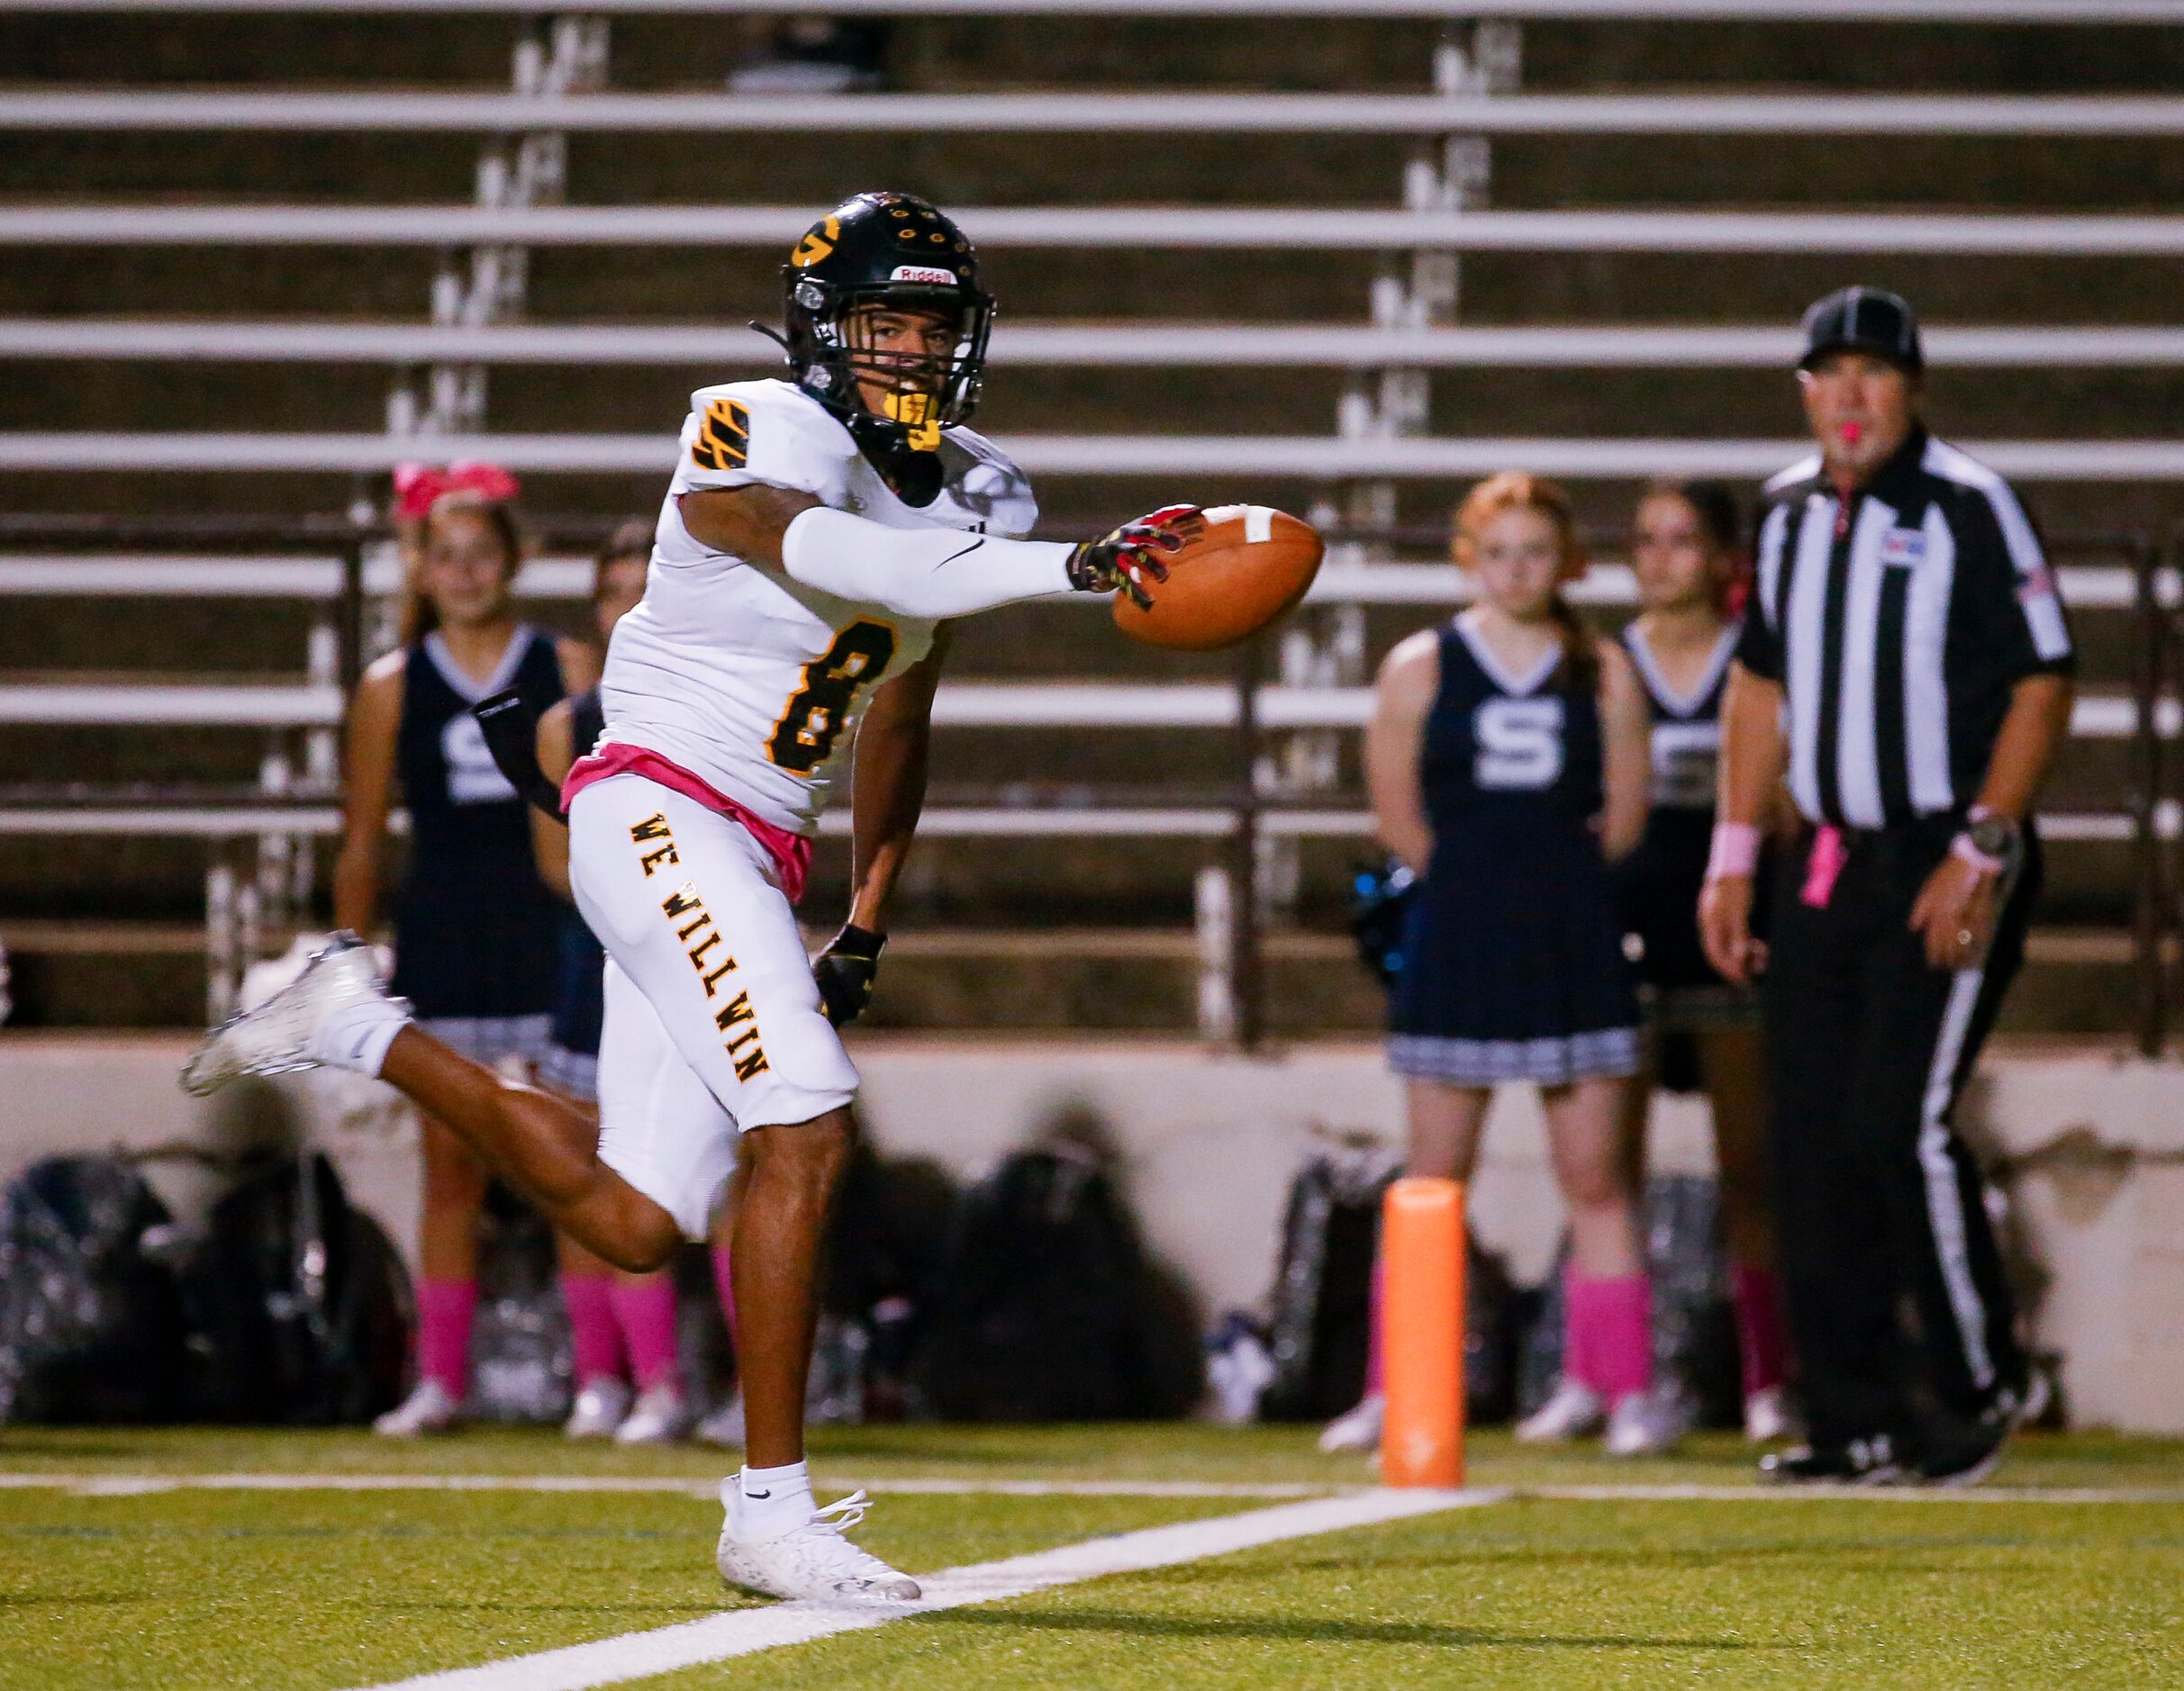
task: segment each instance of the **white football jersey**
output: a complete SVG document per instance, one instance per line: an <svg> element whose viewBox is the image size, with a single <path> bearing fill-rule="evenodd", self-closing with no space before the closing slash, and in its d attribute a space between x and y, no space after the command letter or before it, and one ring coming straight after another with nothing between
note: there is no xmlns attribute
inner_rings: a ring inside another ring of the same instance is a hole
<svg viewBox="0 0 2184 1691"><path fill-rule="evenodd" d="M945 486L928 507L903 504L858 449L847 428L814 399L787 381L757 380L698 389L682 430L677 467L660 512L643 601L620 620L612 637L601 686L608 740L654 751L776 826L804 835L814 830L875 686L928 654L936 625L836 597L702 545L683 526L677 497L692 491L762 484L809 493L824 504L893 528L941 527L1017 538L1029 532L1038 511L1026 477L1002 452L969 429L947 430L941 444Z"/></svg>

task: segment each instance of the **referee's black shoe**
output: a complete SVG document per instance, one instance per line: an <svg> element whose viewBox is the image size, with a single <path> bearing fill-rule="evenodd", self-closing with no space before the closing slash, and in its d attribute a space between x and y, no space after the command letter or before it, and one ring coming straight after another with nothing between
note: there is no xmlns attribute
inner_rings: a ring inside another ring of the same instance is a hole
<svg viewBox="0 0 2184 1691"><path fill-rule="evenodd" d="M2048 1406L2050 1390L2044 1375L2035 1370L2023 1387L2003 1387L1979 1417L1967 1423L1954 1418L1931 1423L1920 1430L1917 1456L1908 1477L1911 1484L1962 1488L1987 1478L2000 1462L2007 1442L2019 1427L2039 1420Z"/></svg>
<svg viewBox="0 0 2184 1691"><path fill-rule="evenodd" d="M1903 1481L1907 1473L1888 1434L1882 1433L1840 1442L1814 1442L1761 1458L1760 1471L1763 1478L1783 1485L1826 1484L1862 1487L1892 1485Z"/></svg>

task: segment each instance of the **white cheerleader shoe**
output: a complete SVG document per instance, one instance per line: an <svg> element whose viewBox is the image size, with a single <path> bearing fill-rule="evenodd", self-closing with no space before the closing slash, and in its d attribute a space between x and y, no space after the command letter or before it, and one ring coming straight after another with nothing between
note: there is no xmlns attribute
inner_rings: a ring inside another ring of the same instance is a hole
<svg viewBox="0 0 2184 1691"><path fill-rule="evenodd" d="M1605 1423L1609 1406L1601 1395L1581 1382L1564 1376L1544 1405L1518 1424L1513 1435L1519 1443L1563 1443L1598 1431Z"/></svg>
<svg viewBox="0 0 2184 1691"><path fill-rule="evenodd" d="M692 1413L681 1392L671 1382L662 1381L642 1392L613 1434L615 1442L625 1445L646 1445L675 1442L685 1437L691 1429Z"/></svg>
<svg viewBox="0 0 2184 1691"><path fill-rule="evenodd" d="M625 1422L630 1411L631 1394L628 1384L612 1376L601 1376L585 1382L575 1397L571 1415L563 1426L564 1435L574 1440L595 1440L613 1437Z"/></svg>
<svg viewBox="0 0 2184 1691"><path fill-rule="evenodd" d="M1328 1423L1319 1436L1318 1448L1323 1453L1379 1451L1382 1440L1385 1411L1385 1395L1369 1392L1351 1409Z"/></svg>
<svg viewBox="0 0 2184 1691"><path fill-rule="evenodd" d="M375 1419L373 1432L379 1436L410 1438L429 1436L456 1431L464 1424L463 1406L437 1381L429 1379L421 1381L403 1404Z"/></svg>

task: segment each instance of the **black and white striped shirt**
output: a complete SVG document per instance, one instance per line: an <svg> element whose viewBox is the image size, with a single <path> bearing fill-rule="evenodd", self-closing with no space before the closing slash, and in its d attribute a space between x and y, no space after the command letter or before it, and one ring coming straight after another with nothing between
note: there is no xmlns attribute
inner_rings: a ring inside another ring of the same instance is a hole
<svg viewBox="0 0 2184 1691"><path fill-rule="evenodd" d="M2039 672L2070 673L2075 656L2066 619L2035 532L2007 482L1963 453L1917 430L1844 507L1817 456L1796 464L1770 483L1758 535L1756 583L1736 657L1748 671L1784 686L1790 796L1808 820L1873 828L1962 809L1976 798L2016 682Z"/></svg>

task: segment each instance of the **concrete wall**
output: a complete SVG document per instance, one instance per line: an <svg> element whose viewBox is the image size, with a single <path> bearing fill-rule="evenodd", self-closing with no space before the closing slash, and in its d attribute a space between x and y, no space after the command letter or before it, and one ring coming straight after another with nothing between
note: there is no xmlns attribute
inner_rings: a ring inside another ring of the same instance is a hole
<svg viewBox="0 0 2184 1691"><path fill-rule="evenodd" d="M1209 1310L1255 1303L1267 1289L1286 1183L1298 1164L1328 1135L1396 1144L1400 1096L1375 1048L1364 1044L1302 1045L1261 1062L1209 1053L1184 1041L965 1041L874 1035L856 1041L869 1129L886 1150L932 1155L966 1176L979 1172L1062 1109L1087 1108L1107 1123L1124 1158L1125 1178L1153 1244L1184 1273ZM2073 1049L2006 1045L1989 1060L1968 1103L1967 1124L2009 1184L2034 1252L2049 1280L2037 1308L2037 1343L2062 1354L2065 1399L2076 1424L2184 1433L2184 1067ZM415 1234L414 1126L386 1090L349 1076L312 1074L198 1105L172 1084L186 1039L0 1034L0 1173L45 1153L121 1145L220 1149L302 1126L335 1157L354 1193L406 1244ZM1474 1229L1527 1280L1542 1274L1560 1224L1533 1097L1513 1089L1497 1105L1472 1201ZM1663 1100L1653 1138L1654 1166L1700 1171L1711 1166L1706 1111L1693 1100ZM202 1203L213 1177L180 1157L153 1164L154 1180L185 1211Z"/></svg>

